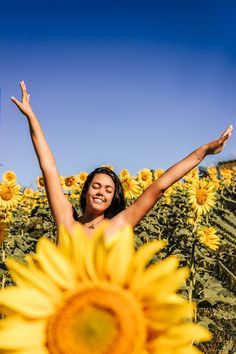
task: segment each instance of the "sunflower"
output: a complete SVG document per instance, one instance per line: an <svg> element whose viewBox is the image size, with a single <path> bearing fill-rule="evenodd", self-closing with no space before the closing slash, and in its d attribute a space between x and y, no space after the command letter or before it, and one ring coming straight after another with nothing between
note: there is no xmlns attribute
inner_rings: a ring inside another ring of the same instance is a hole
<svg viewBox="0 0 236 354"><path fill-rule="evenodd" d="M142 188L139 186L138 182L131 177L132 178L128 178L123 181L122 182L122 186L124 190L125 197L126 199L130 199L137 198L142 192Z"/></svg>
<svg viewBox="0 0 236 354"><path fill-rule="evenodd" d="M156 169L154 172L154 180L158 179L165 171L166 170L160 169Z"/></svg>
<svg viewBox="0 0 236 354"><path fill-rule="evenodd" d="M152 173L150 169L145 168L145 169L140 170L138 173L137 179L138 181L144 189L145 189L151 184L153 180Z"/></svg>
<svg viewBox="0 0 236 354"><path fill-rule="evenodd" d="M209 212L211 208L215 207L215 186L213 182L208 182L205 180L198 180L191 184L190 184L188 189L189 195L189 201L192 205L192 207L197 214L205 214Z"/></svg>
<svg viewBox="0 0 236 354"><path fill-rule="evenodd" d="M87 178L88 174L87 172L83 171L81 172L77 175L76 174L77 179L80 184L84 184Z"/></svg>
<svg viewBox="0 0 236 354"><path fill-rule="evenodd" d="M131 176L128 170L129 169L122 169L119 174L120 180L121 182L128 178L131 178Z"/></svg>
<svg viewBox="0 0 236 354"><path fill-rule="evenodd" d="M0 208L7 209L13 209L19 205L20 201L22 198L22 196L20 190L21 186L13 183L3 182L1 183L0 184Z"/></svg>
<svg viewBox="0 0 236 354"><path fill-rule="evenodd" d="M17 174L16 176L15 172L11 171L8 171L4 173L2 177L2 178L4 182L8 182L16 184L17 178Z"/></svg>
<svg viewBox="0 0 236 354"><path fill-rule="evenodd" d="M78 178L75 176L66 176L68 177L61 178L62 188L69 191L74 190L77 188L78 182Z"/></svg>
<svg viewBox="0 0 236 354"><path fill-rule="evenodd" d="M29 188L25 188L23 193L23 197L24 196L28 198L34 198L34 193L33 189Z"/></svg>
<svg viewBox="0 0 236 354"><path fill-rule="evenodd" d="M222 166L220 169L220 173L221 177L223 180L224 184L229 185L231 184L234 174L234 171L226 165L227 166Z"/></svg>
<svg viewBox="0 0 236 354"><path fill-rule="evenodd" d="M165 241L152 241L142 246L136 252L132 228L128 225L114 234L108 240L105 222L89 239L81 226L76 225L71 236L63 225L59 225L59 245L55 246L49 239L41 238L36 246L36 254L26 256L27 264L21 264L13 260L7 260L7 264L17 285L3 289L0 293L0 306L6 317L0 324L0 348L4 353L73 354L103 354L107 353L118 354L180 354L185 353L192 354L201 353L191 345L191 341L209 340L211 336L208 330L196 324L190 323L189 319L192 315L192 309L187 301L175 293L187 277L189 272L186 268L178 269L178 258L173 256L147 268L147 264L156 253L165 246Z"/></svg>
<svg viewBox="0 0 236 354"><path fill-rule="evenodd" d="M195 168L193 169L184 176L183 179L187 182L193 183L198 181L199 179L198 168Z"/></svg>
<svg viewBox="0 0 236 354"><path fill-rule="evenodd" d="M4 211L0 209L0 223L9 223L11 219L12 215L13 214L9 211Z"/></svg>
<svg viewBox="0 0 236 354"><path fill-rule="evenodd" d="M209 248L213 250L217 250L219 247L220 239L218 235L216 235L217 230L213 227L203 227L197 230L197 235L199 238L200 242Z"/></svg>
<svg viewBox="0 0 236 354"><path fill-rule="evenodd" d="M42 176L38 176L36 180L37 187L40 189L44 189L45 187L44 178Z"/></svg>
<svg viewBox="0 0 236 354"><path fill-rule="evenodd" d="M3 223L0 222L0 245L2 244L4 240L8 233L9 227L10 226L6 223L5 222Z"/></svg>
<svg viewBox="0 0 236 354"><path fill-rule="evenodd" d="M207 171L209 175L211 182L214 183L216 189L218 189L220 186L220 179L218 177L218 172L216 166L212 165L214 166L209 166L207 169Z"/></svg>

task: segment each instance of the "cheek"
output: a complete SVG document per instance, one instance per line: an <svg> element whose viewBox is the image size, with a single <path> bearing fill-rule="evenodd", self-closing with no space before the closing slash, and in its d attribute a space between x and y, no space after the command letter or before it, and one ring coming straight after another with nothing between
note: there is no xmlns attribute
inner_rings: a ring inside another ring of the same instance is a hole
<svg viewBox="0 0 236 354"><path fill-rule="evenodd" d="M115 194L109 194L107 197L107 201L108 199L110 203L112 202L114 195Z"/></svg>

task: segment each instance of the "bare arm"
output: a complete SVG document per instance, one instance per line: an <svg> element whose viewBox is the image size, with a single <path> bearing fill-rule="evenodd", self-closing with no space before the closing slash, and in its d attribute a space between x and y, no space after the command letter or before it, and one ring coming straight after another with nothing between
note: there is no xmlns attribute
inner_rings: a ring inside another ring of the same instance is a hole
<svg viewBox="0 0 236 354"><path fill-rule="evenodd" d="M72 205L67 199L63 192L60 181L60 177L57 169L56 162L52 153L47 143L43 132L39 122L30 105L29 100L30 96L27 92L26 87L23 81L21 81L20 85L22 93L22 98L21 102L15 98L11 97L12 100L26 117L28 121L31 136L33 145L37 156L38 157L39 165L43 175L48 199L51 211L54 217L57 226L61 223L71 222L73 219Z"/></svg>
<svg viewBox="0 0 236 354"><path fill-rule="evenodd" d="M206 155L215 154L221 152L226 142L232 133L233 127L229 126L219 139L213 141L199 148L177 163L171 167L159 178L151 184L135 202L125 210L119 214L113 219L122 219L132 225L133 227L137 225L140 221L155 204L161 197L167 189L184 176L195 167L204 159Z"/></svg>

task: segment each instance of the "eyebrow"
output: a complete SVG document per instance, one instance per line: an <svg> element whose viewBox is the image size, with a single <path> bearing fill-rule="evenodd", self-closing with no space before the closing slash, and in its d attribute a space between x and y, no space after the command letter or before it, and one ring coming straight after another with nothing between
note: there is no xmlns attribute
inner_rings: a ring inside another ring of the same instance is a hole
<svg viewBox="0 0 236 354"><path fill-rule="evenodd" d="M114 189L112 185L105 185L105 187L109 187L113 189ZM101 185L101 183L94 181L93 184L95 184L95 183L99 185L100 187Z"/></svg>

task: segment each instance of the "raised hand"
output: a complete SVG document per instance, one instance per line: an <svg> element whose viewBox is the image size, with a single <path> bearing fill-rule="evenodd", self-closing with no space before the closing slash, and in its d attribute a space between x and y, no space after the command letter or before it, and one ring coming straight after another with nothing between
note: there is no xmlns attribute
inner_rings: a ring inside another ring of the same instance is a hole
<svg viewBox="0 0 236 354"><path fill-rule="evenodd" d="M219 138L213 141L208 144L207 145L207 154L215 154L220 153L223 149L225 145L225 144L232 134L233 128L232 123L222 134Z"/></svg>
<svg viewBox="0 0 236 354"><path fill-rule="evenodd" d="M26 86L24 82L25 81L20 81L20 85L22 93L21 103L19 100L12 96L11 99L16 105L20 110L22 113L28 117L33 113L32 108L31 108L29 100L30 100L30 96L27 92Z"/></svg>

